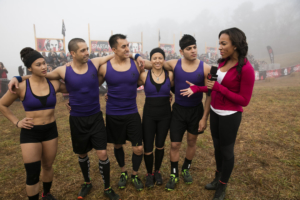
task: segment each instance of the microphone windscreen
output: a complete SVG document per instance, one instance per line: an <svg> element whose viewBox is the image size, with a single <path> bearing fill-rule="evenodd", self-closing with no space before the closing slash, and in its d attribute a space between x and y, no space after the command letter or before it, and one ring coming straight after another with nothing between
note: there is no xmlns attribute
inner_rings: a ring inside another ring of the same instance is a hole
<svg viewBox="0 0 300 200"><path fill-rule="evenodd" d="M214 66L212 66L210 72L210 74L216 74L218 69L218 67Z"/></svg>

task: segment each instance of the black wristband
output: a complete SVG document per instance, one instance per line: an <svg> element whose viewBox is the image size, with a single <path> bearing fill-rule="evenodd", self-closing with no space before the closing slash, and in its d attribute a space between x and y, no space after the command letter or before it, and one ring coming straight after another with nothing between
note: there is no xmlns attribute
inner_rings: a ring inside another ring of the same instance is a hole
<svg viewBox="0 0 300 200"><path fill-rule="evenodd" d="M16 123L16 127L19 128L18 125L18 124L20 120Z"/></svg>

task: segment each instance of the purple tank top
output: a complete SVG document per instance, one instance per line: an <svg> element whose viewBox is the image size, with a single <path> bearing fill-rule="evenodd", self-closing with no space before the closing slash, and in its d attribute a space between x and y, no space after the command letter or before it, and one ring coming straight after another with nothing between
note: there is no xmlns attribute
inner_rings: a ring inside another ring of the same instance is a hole
<svg viewBox="0 0 300 200"><path fill-rule="evenodd" d="M66 67L65 82L67 90L69 93L69 102L71 109L70 115L78 117L86 116L90 116L99 112L100 111L99 94L99 83L98 78L97 71L93 63L89 59L87 63L89 68L85 74L78 74L74 72L72 67Z"/></svg>
<svg viewBox="0 0 300 200"><path fill-rule="evenodd" d="M199 105L202 101L203 93L196 93L189 97L180 95L180 90L188 88L190 86L185 82L188 81L199 86L204 86L204 78L203 61L200 61L200 63L197 69L193 72L185 72L182 68L182 61L183 60L179 59L175 67L174 72L175 98L175 103L176 103L182 106L191 107Z"/></svg>
<svg viewBox="0 0 300 200"><path fill-rule="evenodd" d="M147 76L144 87L144 90L146 97L169 97L170 95L170 89L171 85L170 80L168 74L168 73L165 69L165 80L163 83L159 84L155 83L152 76L152 70L149 70Z"/></svg>
<svg viewBox="0 0 300 200"><path fill-rule="evenodd" d="M138 112L137 107L136 101L137 91L137 82L139 78L139 73L133 60L130 58L131 65L130 69L126 71L121 72L114 70L112 66L110 61L107 62L107 69L105 77L108 89L108 98L106 106L106 114L111 115L126 115L136 113Z"/></svg>
<svg viewBox="0 0 300 200"><path fill-rule="evenodd" d="M47 79L48 85L49 85L49 89L50 91L48 95L44 96L37 96L32 92L29 79L27 79L26 82L26 90L24 99L22 102L25 111L34 111L43 110L54 109L56 104L56 95L55 90L51 82Z"/></svg>

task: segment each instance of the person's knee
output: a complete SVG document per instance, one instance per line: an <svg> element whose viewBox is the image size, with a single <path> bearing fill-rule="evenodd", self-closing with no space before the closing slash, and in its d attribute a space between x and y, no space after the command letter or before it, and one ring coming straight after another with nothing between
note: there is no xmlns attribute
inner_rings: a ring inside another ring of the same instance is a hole
<svg viewBox="0 0 300 200"><path fill-rule="evenodd" d="M86 154L79 154L77 155L81 158L84 158L88 155Z"/></svg>
<svg viewBox="0 0 300 200"><path fill-rule="evenodd" d="M50 162L46 163L42 162L42 169L46 171L48 171L52 170L52 164L54 163Z"/></svg>
<svg viewBox="0 0 300 200"><path fill-rule="evenodd" d="M41 161L36 161L38 162L28 163L23 164L25 165L26 173L26 184L29 185L34 185L38 183L39 182L39 178L41 169Z"/></svg>
<svg viewBox="0 0 300 200"><path fill-rule="evenodd" d="M176 151L178 151L180 149L181 143L177 142L172 142L171 145L171 150Z"/></svg>
<svg viewBox="0 0 300 200"><path fill-rule="evenodd" d="M196 140L192 139L188 140L187 139L187 144L189 148L193 148L196 147Z"/></svg>
<svg viewBox="0 0 300 200"><path fill-rule="evenodd" d="M224 160L230 160L234 158L234 150L233 145L228 145L230 146L221 147L220 149Z"/></svg>
<svg viewBox="0 0 300 200"><path fill-rule="evenodd" d="M107 158L107 151L105 150L97 150L96 152L99 159L102 160L106 160Z"/></svg>
<svg viewBox="0 0 300 200"><path fill-rule="evenodd" d="M136 146L134 147L133 148L133 152L137 155L141 155L143 152L143 146Z"/></svg>

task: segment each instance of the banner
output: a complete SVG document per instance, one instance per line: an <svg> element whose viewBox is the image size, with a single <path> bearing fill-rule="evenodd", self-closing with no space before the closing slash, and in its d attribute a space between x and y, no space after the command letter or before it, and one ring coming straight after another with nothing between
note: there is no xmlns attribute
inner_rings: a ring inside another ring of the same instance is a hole
<svg viewBox="0 0 300 200"><path fill-rule="evenodd" d="M170 54L171 53L175 53L175 48L174 44L162 44L161 42L160 47L160 48L164 50L164 52Z"/></svg>
<svg viewBox="0 0 300 200"><path fill-rule="evenodd" d="M274 63L274 54L272 48L269 46L267 46L267 49L270 57L271 63Z"/></svg>
<svg viewBox="0 0 300 200"><path fill-rule="evenodd" d="M64 48L63 39L59 39L41 38L36 38L37 49L36 50L40 52L49 52L50 50L50 49L54 52L59 52L63 50L64 50Z"/></svg>
<svg viewBox="0 0 300 200"><path fill-rule="evenodd" d="M208 53L217 54L217 48L215 47L206 47L205 52Z"/></svg>
<svg viewBox="0 0 300 200"><path fill-rule="evenodd" d="M103 51L110 52L111 50L110 46L109 45L108 41L98 40L91 40L91 51L98 52L96 51L100 52Z"/></svg>
<svg viewBox="0 0 300 200"><path fill-rule="evenodd" d="M137 53L142 53L142 43L140 42L129 42L129 46L130 52Z"/></svg>

